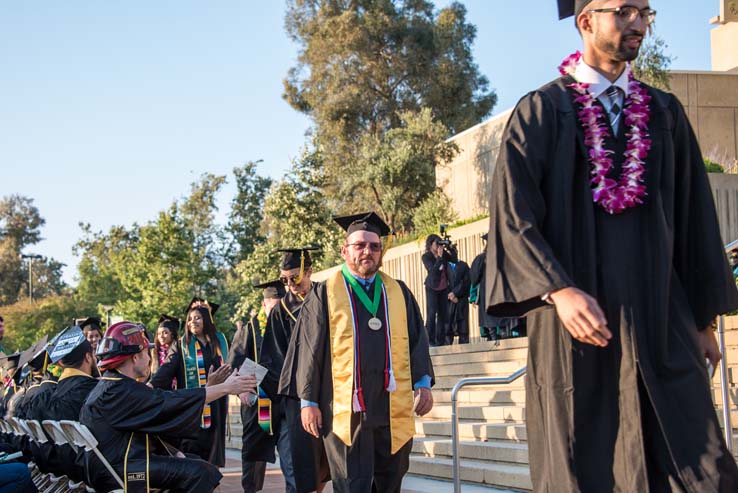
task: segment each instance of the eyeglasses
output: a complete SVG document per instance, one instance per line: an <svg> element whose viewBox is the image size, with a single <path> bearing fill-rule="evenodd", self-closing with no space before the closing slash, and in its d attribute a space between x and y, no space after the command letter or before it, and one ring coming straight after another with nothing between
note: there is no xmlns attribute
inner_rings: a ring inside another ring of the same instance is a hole
<svg viewBox="0 0 738 493"><path fill-rule="evenodd" d="M296 274L288 277L283 276L279 277L279 281L281 281L285 286L289 284L290 280L295 285L299 284L299 281L301 281L302 277L300 274Z"/></svg>
<svg viewBox="0 0 738 493"><path fill-rule="evenodd" d="M351 247L357 251L363 251L367 248L373 252L379 252L382 248L382 244L379 242L357 242L346 245Z"/></svg>
<svg viewBox="0 0 738 493"><path fill-rule="evenodd" d="M634 6L630 6L626 5L621 7L593 9L587 11L593 13L616 13L619 20L628 23L634 22L638 16L645 21L647 25L651 25L655 21L656 11L652 9L648 8L639 9Z"/></svg>

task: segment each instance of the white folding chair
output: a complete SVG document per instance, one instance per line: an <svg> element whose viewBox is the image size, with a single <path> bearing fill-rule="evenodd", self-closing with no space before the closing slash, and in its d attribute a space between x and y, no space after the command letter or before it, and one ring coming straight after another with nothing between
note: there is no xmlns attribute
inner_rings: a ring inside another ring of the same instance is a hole
<svg viewBox="0 0 738 493"><path fill-rule="evenodd" d="M50 420L44 420L42 423L43 428L46 432L51 438L53 442L57 445L64 445L66 444L72 447L75 451L79 448L73 443L70 440L62 429L58 421Z"/></svg>
<svg viewBox="0 0 738 493"><path fill-rule="evenodd" d="M121 478L115 471L112 466L103 455L98 448L98 441L86 426L76 421L62 420L59 423L65 434L71 439L73 443L79 447L83 447L88 452L93 452L105 467L121 488L124 488L124 484Z"/></svg>
<svg viewBox="0 0 738 493"><path fill-rule="evenodd" d="M35 440L38 444L44 444L48 442L48 439L41 425L38 421L34 420L26 420L25 422L26 426L30 429L31 435Z"/></svg>

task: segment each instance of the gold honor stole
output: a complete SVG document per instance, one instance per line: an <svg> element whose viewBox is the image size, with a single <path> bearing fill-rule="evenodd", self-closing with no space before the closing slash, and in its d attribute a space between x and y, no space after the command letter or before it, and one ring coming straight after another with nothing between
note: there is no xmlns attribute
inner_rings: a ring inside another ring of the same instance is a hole
<svg viewBox="0 0 738 493"><path fill-rule="evenodd" d="M352 444L351 423L354 382L354 324L358 322L354 320L349 299L350 294L340 269L326 280L330 336L331 366L333 381L333 423L332 430L348 447ZM391 442L391 453L395 454L401 448L414 436L415 430L414 418L412 414L413 402L409 353L409 340L407 326L407 315L403 292L398 282L383 273L378 271L386 291L391 348L391 359L396 382L396 390L389 393Z"/></svg>

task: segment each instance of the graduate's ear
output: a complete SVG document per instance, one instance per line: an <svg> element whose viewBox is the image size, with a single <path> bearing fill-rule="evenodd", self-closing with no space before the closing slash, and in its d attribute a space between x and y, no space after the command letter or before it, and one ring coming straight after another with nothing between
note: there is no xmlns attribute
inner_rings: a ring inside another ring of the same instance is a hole
<svg viewBox="0 0 738 493"><path fill-rule="evenodd" d="M586 33L591 34L593 31L593 20L594 16L590 13L586 12L582 12L577 16L576 21L579 33L583 38Z"/></svg>

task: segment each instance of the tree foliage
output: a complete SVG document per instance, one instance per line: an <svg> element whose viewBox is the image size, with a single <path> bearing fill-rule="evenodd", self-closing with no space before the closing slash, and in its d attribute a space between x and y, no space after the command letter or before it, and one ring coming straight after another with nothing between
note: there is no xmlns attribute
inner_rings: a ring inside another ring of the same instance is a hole
<svg viewBox="0 0 738 493"><path fill-rule="evenodd" d="M25 248L36 244L42 240L40 228L46 223L34 203L33 199L19 195L11 195L0 199L0 280L0 306L14 303L21 297L27 296L29 287L29 263L20 258ZM67 287L62 279L62 270L63 264L51 258L43 257L33 260L32 275L34 298L59 294Z"/></svg>
<svg viewBox="0 0 738 493"><path fill-rule="evenodd" d="M311 252L314 272L340 263L339 246L343 236L332 219L333 213L323 191L325 177L322 156L318 151L306 151L294 163L284 180L274 183L265 198L264 213L261 229L265 242L256 245L253 252L237 266L234 290L242 296L237 309L237 315L244 316L259 304L260 293L253 289L252 284L255 280L262 281L276 279L279 274L279 254L275 253L275 249L292 247L315 246L320 248L321 252Z"/></svg>
<svg viewBox="0 0 738 493"><path fill-rule="evenodd" d="M399 115L400 125L381 135L369 134L364 136L357 159L347 165L344 178L341 183L341 195L354 197L360 210L376 209L392 229L400 231L411 227L413 211L436 187L435 168L452 160L459 148L453 143L446 142L447 130L443 124L434 120L430 110L426 108L417 113L404 112Z"/></svg>
<svg viewBox="0 0 738 493"><path fill-rule="evenodd" d="M225 177L205 173L197 182L193 183L189 195L160 213L155 219L144 225L135 224L128 228L116 226L107 233L90 231L90 227L85 227L85 238L76 245L76 252L81 255L79 293L85 298L99 303L114 305L114 313L128 319L153 325L161 312L180 316L192 296L198 296L215 301L220 288L226 263L223 257L223 230L215 224L216 196L225 181ZM230 307L225 306L215 315L224 325L229 316Z"/></svg>
<svg viewBox="0 0 738 493"><path fill-rule="evenodd" d="M231 237L231 241L227 255L230 264L234 266L251 254L257 244L262 243L265 239L260 231L260 226L263 219L263 209L265 197L273 182L271 178L258 176L255 169L262 160L246 162L243 166L232 169L236 182L237 192L231 203L231 210L226 228Z"/></svg>
<svg viewBox="0 0 738 493"><path fill-rule="evenodd" d="M419 205L414 212L413 220L415 233L421 237L434 233L438 233L440 224L451 224L457 221L459 217L453 206L452 200L441 189L436 189L433 193L429 194Z"/></svg>
<svg viewBox="0 0 738 493"><path fill-rule="evenodd" d="M418 112L424 107L430 109L450 135L474 125L490 113L497 98L473 59L471 49L476 33L475 27L467 22L465 7L457 2L435 13L432 2L420 0L289 0L286 18L286 31L300 47L296 65L290 69L284 83L284 97L295 109L308 115L313 119L317 144L322 151L327 168L327 183L331 188L346 177L343 166L358 155L360 146L367 134L380 138L388 130L402 126L403 112Z"/></svg>
<svg viewBox="0 0 738 493"><path fill-rule="evenodd" d="M669 66L676 59L665 52L668 46L663 39L655 35L652 35L645 38L644 42L640 50L638 58L633 62L633 71L636 78L656 88L668 91L670 88Z"/></svg>

